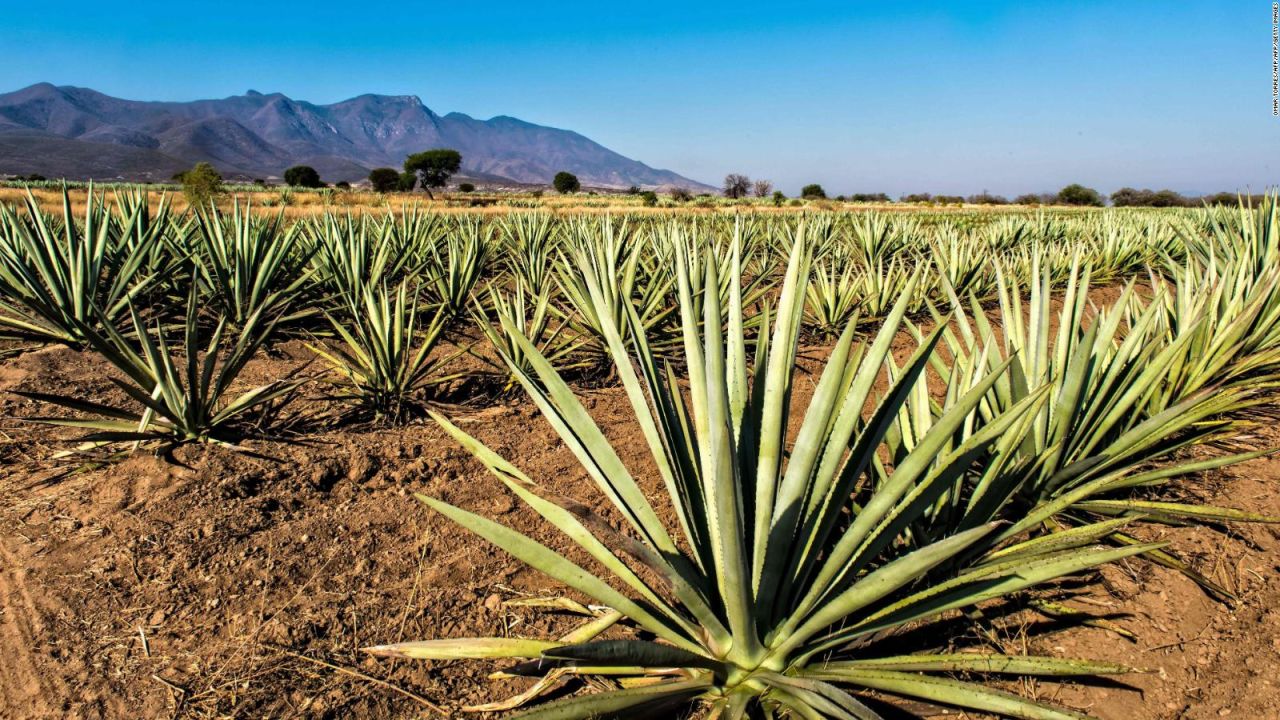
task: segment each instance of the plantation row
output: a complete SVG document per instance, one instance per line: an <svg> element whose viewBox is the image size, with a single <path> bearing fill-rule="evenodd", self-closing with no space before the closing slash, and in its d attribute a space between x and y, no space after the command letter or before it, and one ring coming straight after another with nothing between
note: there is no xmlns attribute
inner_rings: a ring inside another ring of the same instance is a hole
<svg viewBox="0 0 1280 720"><path fill-rule="evenodd" d="M1184 572L1221 600L1230 594L1180 561L1175 549L1141 541L1150 523L1269 521L1233 510L1169 500L1190 474L1259 456L1261 451L1192 460L1182 450L1233 435L1242 412L1263 401L1280 372L1280 214L1274 198L1255 208L1000 218L979 224L871 214L817 214L796 218L597 218L518 215L491 221L408 212L382 219L333 215L289 225L241 211L177 215L127 194L91 204L84 217L48 216L34 206L0 211L0 321L17 337L92 349L123 374L128 406L29 394L79 411L86 443L240 441L268 407L286 401L302 381L289 378L247 391L231 390L246 363L272 341L304 337L331 367L335 401L380 421L398 421L423 408L451 369L442 345L487 342L582 464L627 526L622 532L583 507L545 496L522 472L438 415L433 417L519 497L608 571L602 578L514 530L428 497L424 502L595 602L582 629L556 641L497 638L425 641L369 649L374 653L408 657L537 659L510 671L544 678L505 709L532 701L567 674L608 676L614 689L537 706L530 718L582 718L665 704L704 702L719 716L875 718L867 691L1034 719L1082 717L975 681L979 674L1066 676L1121 673L1125 667L1060 658L948 652L894 642L903 629L1124 558L1140 558ZM610 369L629 399L678 521L669 528L566 383L566 374ZM795 357L804 338L825 338L832 350L794 438L788 436ZM1088 287L1103 282L1124 286L1114 303L1092 309ZM910 358L894 358L892 343L905 330L919 340ZM1068 611L1036 594L1031 604L1051 616ZM617 639L617 625L659 640Z"/></svg>

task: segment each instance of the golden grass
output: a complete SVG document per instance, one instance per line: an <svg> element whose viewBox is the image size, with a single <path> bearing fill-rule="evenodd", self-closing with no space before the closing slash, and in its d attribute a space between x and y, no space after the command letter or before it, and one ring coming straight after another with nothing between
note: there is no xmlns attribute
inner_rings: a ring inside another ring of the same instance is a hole
<svg viewBox="0 0 1280 720"><path fill-rule="evenodd" d="M585 214L627 213L661 215L680 214L792 214L818 210L828 211L999 215L1024 213L1037 209L1031 206L950 205L940 206L892 203L856 203L831 200L805 200L776 206L768 199L729 200L724 198L697 198L680 204L662 196L657 206L647 207L639 195L544 195L539 197L531 193L437 193L433 199L422 193L378 193L356 190L335 190L329 193L310 191L290 191L277 188L258 191L224 193L217 201L220 208L229 208L236 202L249 205L255 214L266 215L280 214L289 219L302 219L335 212L399 214L411 208L438 213L500 215L524 212L539 212ZM60 212L63 204L62 189L41 188L29 190L43 210ZM158 189L148 191L153 207L157 206L162 196L167 195L176 211L188 210L188 202L179 191ZM0 187L0 203L23 206L28 190L20 187ZM85 211L88 191L82 187L68 190L73 213L81 214ZM95 194L113 203L118 191L109 187L95 190ZM1054 212L1074 213L1092 209L1054 206L1046 209Z"/></svg>

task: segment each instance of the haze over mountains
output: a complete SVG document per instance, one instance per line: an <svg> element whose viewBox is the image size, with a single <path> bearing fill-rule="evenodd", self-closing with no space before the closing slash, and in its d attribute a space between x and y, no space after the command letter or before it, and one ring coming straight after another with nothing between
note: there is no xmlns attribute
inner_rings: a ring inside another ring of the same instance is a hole
<svg viewBox="0 0 1280 720"><path fill-rule="evenodd" d="M562 169L576 174L584 185L607 187L683 187L702 190L710 186L623 156L575 132L537 125L504 115L482 121L457 112L439 116L414 96L364 95L325 106L294 100L282 94L249 93L222 99L185 102L124 101L90 89L41 83L0 96L0 175L36 173L50 177L165 181L199 161L210 162L229 178L279 178L290 165L311 165L327 182L363 180L374 166L400 167L409 153L440 147L456 148L463 156L462 175L481 181L546 184Z"/></svg>

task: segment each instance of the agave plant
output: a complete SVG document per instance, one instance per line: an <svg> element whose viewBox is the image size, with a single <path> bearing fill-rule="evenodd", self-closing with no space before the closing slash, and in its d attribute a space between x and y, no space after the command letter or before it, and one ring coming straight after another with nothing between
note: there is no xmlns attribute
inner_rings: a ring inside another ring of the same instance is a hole
<svg viewBox="0 0 1280 720"><path fill-rule="evenodd" d="M600 221L578 219L570 228L570 236L558 254L555 268L560 297L568 307L556 310L582 343L584 349L601 358L608 356L607 327L621 328L624 336L630 337L632 329L625 319L632 309L636 311L646 332L654 332L674 310L669 301L669 290L673 282L667 273L659 271L647 251L649 247L634 236L630 225L625 221L615 223L612 218L607 217ZM664 347L674 341L670 338L661 338L659 344Z"/></svg>
<svg viewBox="0 0 1280 720"><path fill-rule="evenodd" d="M346 313L325 313L341 344L329 346L311 345L312 349L342 376L333 399L354 404L358 412L380 422L398 422L425 408L427 390L454 377L442 374L441 368L462 351L442 357L433 355L441 341L447 321L446 314L435 308L425 324L419 319L420 305L420 291L410 292L408 280L402 280L393 290L385 291L374 285L367 285L357 297L348 297Z"/></svg>
<svg viewBox="0 0 1280 720"><path fill-rule="evenodd" d="M517 274L512 292L505 293L491 286L488 291L488 306L479 305L474 314L474 318L481 331L495 348L499 349L499 355L520 366L527 375L534 371L516 338L523 338L535 346L547 361L560 370L581 365L570 360L579 343L564 337L562 332L565 326L563 320L553 328L549 286L544 288L541 293L534 293ZM503 391L510 390L518 381L511 373ZM490 314L498 319L496 324L489 319Z"/></svg>
<svg viewBox="0 0 1280 720"><path fill-rule="evenodd" d="M194 286L188 294L183 331L177 343L173 343L160 322L149 329L132 303L127 305L135 339L128 339L104 320L101 332L86 325L79 328L87 344L125 377L110 379L133 403L129 406L110 405L68 396L21 391L15 394L88 414L90 418L72 419L46 417L33 419L38 422L93 430L81 438L82 450L123 442L159 441L165 447L188 442L213 442L241 449L236 443L252 432L268 406L287 399L307 378L276 381L235 394L231 392L243 369L271 334L276 321L257 312L246 318L232 334L227 317L220 317L207 341L200 332L200 300Z"/></svg>
<svg viewBox="0 0 1280 720"><path fill-rule="evenodd" d="M805 322L812 330L820 335L828 338L837 336L842 329L855 320L859 299L858 286L854 278L854 269L850 263L829 262L816 267L813 279L806 289ZM839 265L843 265L843 270L838 270Z"/></svg>
<svg viewBox="0 0 1280 720"><path fill-rule="evenodd" d="M575 674L612 679L611 690L544 703L519 717L541 720L620 716L696 703L716 718L772 717L865 719L879 717L864 701L872 693L1020 717L1062 719L1083 717L968 679L984 673L1063 675L1121 673L1121 666L1041 657L935 652L905 656L889 640L902 629L1154 547L1095 548L1091 532L1063 533L1052 542L1014 537L993 552L975 556L969 551L1002 529L988 522L920 544L904 533L978 456L1034 413L1040 398L1013 407L964 444L939 455L1004 371L987 372L890 472L869 474L883 440L934 348L937 332L919 346L901 377L863 417L908 304L901 299L870 346L854 348L852 328L841 333L791 444L786 440L793 413L792 375L810 261L802 241L793 245L771 329L767 318L751 364L742 319L740 266L734 266L726 332L717 294L707 294L700 319L682 302L689 392L648 346L642 320L633 306L622 314L636 351L628 355L622 331L600 307L605 340L675 513L675 528L665 525L629 470L564 382L530 343L519 341L535 370L532 376L513 363L511 369L627 526L616 529L582 505L553 496L507 461L438 415L436 421L486 465L510 490L608 572L600 576L511 528L424 495L422 502L612 612L559 640L500 638L430 640L367 648L374 654L427 659L500 658L536 660L507 669L512 674L555 676ZM655 639L598 639L601 632L622 619ZM707 261L704 286L718 287L718 263ZM588 279L591 296L606 305L605 289ZM690 294L689 279L681 277L680 296Z"/></svg>
<svg viewBox="0 0 1280 720"><path fill-rule="evenodd" d="M0 332L20 338L82 346L88 341L84 331L102 324L113 327L125 318L130 301L148 290L160 275L150 263L163 246L163 236L169 224L167 198L161 198L159 210L153 217L146 202L132 202L120 207L128 213L117 219L90 186L84 218L78 222L72 212L69 193L64 186L62 217L54 218L43 212L28 189L24 214L7 205L0 205Z"/></svg>
<svg viewBox="0 0 1280 720"><path fill-rule="evenodd" d="M242 207L237 200L230 216L224 216L215 204L198 212L200 231L197 235L196 269L200 282L207 288L208 300L236 327L255 316L279 317L281 323L289 323L316 313L313 307L292 308L311 272L307 267L312 250L302 249L300 226L296 225L285 227L283 214L266 219L254 216L249 205Z"/></svg>
<svg viewBox="0 0 1280 720"><path fill-rule="evenodd" d="M418 269L413 260L414 253L410 252L411 240L397 230L403 223L396 223L390 217L378 223L363 215L358 217L348 216L340 218L327 214L321 222L308 226L307 231L312 271L312 280L330 298L358 297L365 287L376 286L397 281L402 277L414 275Z"/></svg>
<svg viewBox="0 0 1280 720"><path fill-rule="evenodd" d="M1138 315L1129 310L1135 286L1130 282L1115 305L1088 312L1089 272L1076 262L1061 297L1062 308L1054 318L1049 271L1039 272L1039 281L1031 285L1029 310L1024 314L1019 283L999 276L1000 330L998 334L975 297L970 299L970 315L952 293L956 333L949 328L943 333L953 365L936 360L933 365L945 384L957 382L975 367L1009 367L1009 372L994 383L988 398L979 405L979 416L991 421L1047 385L1050 399L1037 413L1017 452L1022 456L1019 482L984 488L983 503L1009 506L1018 519L1000 538L1043 526L1057 528L1091 524L1105 517L1140 516L1157 521L1268 521L1272 519L1227 508L1154 500L1134 493L1155 489L1186 473L1220 467L1260 456L1256 451L1190 462L1178 460L1178 451L1231 434L1229 415L1254 403L1246 388L1210 385L1209 378L1187 378L1188 348L1197 335L1188 332L1165 343L1159 330L1160 306L1153 306ZM1151 550L1146 557L1187 574L1211 592L1226 598L1228 592L1164 550ZM1184 396L1168 393L1170 377L1198 390ZM1119 529L1107 537L1116 542L1137 542Z"/></svg>
<svg viewBox="0 0 1280 720"><path fill-rule="evenodd" d="M552 269L557 241L556 226L551 215L544 213L514 214L501 221L502 242L506 253L507 269L523 287L536 296L551 293L553 283Z"/></svg>
<svg viewBox="0 0 1280 720"><path fill-rule="evenodd" d="M471 305L473 291L484 272L490 253L490 231L478 217L467 217L459 220L453 232L446 236L443 246L443 254L440 247L432 246L427 269L433 300L438 303L450 318L462 316Z"/></svg>

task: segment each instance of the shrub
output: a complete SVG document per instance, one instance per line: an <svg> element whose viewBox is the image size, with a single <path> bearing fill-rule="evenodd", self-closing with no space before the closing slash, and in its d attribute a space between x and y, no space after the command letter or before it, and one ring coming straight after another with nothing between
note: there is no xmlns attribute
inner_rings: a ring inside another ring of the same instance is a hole
<svg viewBox="0 0 1280 720"><path fill-rule="evenodd" d="M781 190L777 190L772 193L772 200L774 207L781 207L786 198L785 194Z"/></svg>
<svg viewBox="0 0 1280 720"><path fill-rule="evenodd" d="M196 164L192 169L179 174L176 179L181 183L183 192L190 205L207 205L214 197L223 192L223 178L210 163L202 162Z"/></svg>
<svg viewBox="0 0 1280 720"><path fill-rule="evenodd" d="M825 192L821 185L815 183L804 186L801 191L801 198L808 199L823 199L827 197Z"/></svg>
<svg viewBox="0 0 1280 720"><path fill-rule="evenodd" d="M901 197L901 202L908 203L926 203L930 202L934 199L930 193L912 193Z"/></svg>
<svg viewBox="0 0 1280 720"><path fill-rule="evenodd" d="M475 189L475 185L469 182L464 182L459 184L458 188L460 192L465 193L472 193Z"/></svg>
<svg viewBox="0 0 1280 720"><path fill-rule="evenodd" d="M567 194L577 192L582 188L579 179L573 174L566 171L562 171L557 173L553 179L553 186L556 191L562 194Z"/></svg>
<svg viewBox="0 0 1280 720"><path fill-rule="evenodd" d="M351 189L351 184L347 181L339 181L333 185L336 189L347 190Z"/></svg>
<svg viewBox="0 0 1280 720"><path fill-rule="evenodd" d="M1096 190L1081 185L1077 183L1073 183L1062 188L1057 195L1058 202L1069 205L1080 206L1093 206L1100 207L1104 205L1102 198Z"/></svg>
<svg viewBox="0 0 1280 720"><path fill-rule="evenodd" d="M1017 196L1014 200L1014 204L1023 205L1037 205L1041 204L1041 197L1035 194L1028 193Z"/></svg>
<svg viewBox="0 0 1280 720"><path fill-rule="evenodd" d="M955 204L957 205L962 204L966 201L962 196L952 195L938 195L933 197L933 201L940 204Z"/></svg>
<svg viewBox="0 0 1280 720"><path fill-rule="evenodd" d="M655 191L644 191L640 193L644 205L648 207L653 207L657 205L659 199Z"/></svg>
<svg viewBox="0 0 1280 720"><path fill-rule="evenodd" d="M323 183L317 171L313 167L301 165L290 167L285 171L283 176L286 183L291 186L295 187L316 188L322 187Z"/></svg>
<svg viewBox="0 0 1280 720"><path fill-rule="evenodd" d="M375 192L384 193L393 191L399 189L401 182L401 174L393 168L385 167L381 167L370 171L368 178L372 188Z"/></svg>
<svg viewBox="0 0 1280 720"><path fill-rule="evenodd" d="M691 192L685 188L681 187L676 187L669 190L670 197L677 202L683 202L691 200L693 196Z"/></svg>

